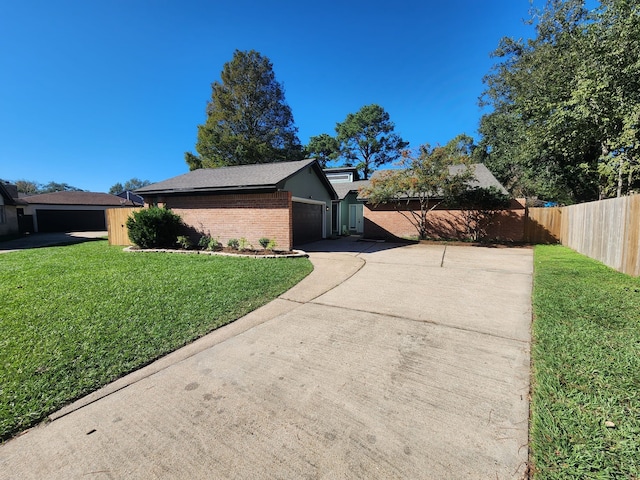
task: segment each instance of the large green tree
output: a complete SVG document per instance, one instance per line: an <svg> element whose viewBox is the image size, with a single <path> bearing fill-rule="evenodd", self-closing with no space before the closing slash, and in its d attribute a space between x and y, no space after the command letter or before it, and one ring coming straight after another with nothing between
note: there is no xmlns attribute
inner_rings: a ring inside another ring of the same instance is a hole
<svg viewBox="0 0 640 480"><path fill-rule="evenodd" d="M342 162L345 166L356 167L364 179L368 179L375 169L385 164L389 164L400 157L403 150L409 145L399 135L394 132L395 126L387 112L380 105L373 104L362 107L358 112L348 114L344 121L335 125L336 137L324 133L310 138L306 151L309 156L316 157L324 167L330 161Z"/></svg>
<svg viewBox="0 0 640 480"><path fill-rule="evenodd" d="M308 144L305 149L305 152L307 156L316 158L324 169L330 161L335 161L340 156L340 145L337 138L325 133L311 137Z"/></svg>
<svg viewBox="0 0 640 480"><path fill-rule="evenodd" d="M402 152L408 145L398 134L394 133L395 126L387 112L380 106L376 104L364 106L357 112L348 114L343 122L336 125L337 139L340 145L340 154L344 159L346 165L354 166L361 172L363 179L368 179L370 175L377 167L391 162L399 158Z"/></svg>
<svg viewBox="0 0 640 480"><path fill-rule="evenodd" d="M593 199L631 190L634 184L638 156L639 92L640 63L638 59L640 33L639 6L633 0L603 0L596 10L587 10L584 0L548 0L544 9L534 12L536 37L526 41L503 38L494 54L500 60L485 79L484 104L492 107L492 111L482 117L479 130L486 163L513 193L557 199L568 203Z"/></svg>
<svg viewBox="0 0 640 480"><path fill-rule="evenodd" d="M221 73L221 79L212 83L212 96L206 110L207 118L205 123L198 126L198 137L196 145L197 155L190 152L185 153L185 159L191 170L199 168L208 168L224 166L273 162L302 159L303 153L291 110L285 101L284 88L276 79L271 61L266 57L255 51L242 51L236 50L231 61L225 64Z"/></svg>

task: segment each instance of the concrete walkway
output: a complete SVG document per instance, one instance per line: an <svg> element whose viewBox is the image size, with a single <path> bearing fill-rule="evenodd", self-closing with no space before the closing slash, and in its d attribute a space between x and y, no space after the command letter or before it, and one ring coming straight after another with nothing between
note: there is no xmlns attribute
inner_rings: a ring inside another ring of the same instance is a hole
<svg viewBox="0 0 640 480"><path fill-rule="evenodd" d="M64 478L351 479L522 479L526 476L532 267L532 250L524 249L381 244L360 242L329 241L307 246L315 269L309 277L272 303L55 414L50 422L0 446L0 478Z"/></svg>

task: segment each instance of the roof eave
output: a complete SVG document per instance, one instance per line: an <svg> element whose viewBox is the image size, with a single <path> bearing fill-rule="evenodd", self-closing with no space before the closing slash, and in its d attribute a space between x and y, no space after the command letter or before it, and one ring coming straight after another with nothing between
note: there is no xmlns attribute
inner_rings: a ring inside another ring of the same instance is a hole
<svg viewBox="0 0 640 480"><path fill-rule="evenodd" d="M240 186L218 187L187 188L181 189L163 189L155 190L135 191L137 194L143 197L153 195L187 194L219 193L223 193L237 191L277 191L277 185L273 185L252 185Z"/></svg>

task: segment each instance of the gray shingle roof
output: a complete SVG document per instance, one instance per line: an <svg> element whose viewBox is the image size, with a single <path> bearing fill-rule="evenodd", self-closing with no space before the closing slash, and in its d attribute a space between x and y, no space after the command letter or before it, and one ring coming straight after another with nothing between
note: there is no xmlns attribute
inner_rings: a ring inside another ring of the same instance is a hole
<svg viewBox="0 0 640 480"><path fill-rule="evenodd" d="M310 165L317 163L315 159L309 159L300 161L245 165L214 168L200 169L137 189L135 192L143 196L147 194L210 191L276 188L278 184Z"/></svg>
<svg viewBox="0 0 640 480"><path fill-rule="evenodd" d="M467 182L470 187L475 188L477 187L482 188L487 188L494 187L504 194L509 195L509 193L499 181L495 177L489 169L483 164L477 163L479 164L472 164L475 179ZM465 167L462 165L455 165L449 167L450 174L454 175ZM371 178L374 178L384 171L376 171ZM359 200L365 200L367 199L359 197ZM437 193L441 195L441 192Z"/></svg>
<svg viewBox="0 0 640 480"><path fill-rule="evenodd" d="M368 186L370 182L369 180L359 180L361 181L348 182L334 183L332 184L334 189L338 195L339 199L342 200L352 191L358 191L362 187Z"/></svg>
<svg viewBox="0 0 640 480"><path fill-rule="evenodd" d="M504 194L508 194L508 192L500 182L495 177L489 169L483 164L473 164L475 180L469 181L469 186L474 187L487 188L494 187ZM449 168L451 173L454 174L458 172L464 167L461 165L456 165Z"/></svg>
<svg viewBox="0 0 640 480"><path fill-rule="evenodd" d="M27 196L22 198L23 201L29 204L71 205L85 205L108 206L118 207L124 205L132 206L133 203L117 196L106 193L75 191L61 191L49 193Z"/></svg>

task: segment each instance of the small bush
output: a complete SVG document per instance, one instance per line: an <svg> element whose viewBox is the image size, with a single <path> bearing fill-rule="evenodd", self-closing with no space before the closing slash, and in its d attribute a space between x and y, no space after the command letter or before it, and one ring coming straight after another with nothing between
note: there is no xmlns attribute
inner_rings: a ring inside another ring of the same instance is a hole
<svg viewBox="0 0 640 480"><path fill-rule="evenodd" d="M233 238L229 240L227 244L228 247L233 249L236 250L239 248L239 240L234 238Z"/></svg>
<svg viewBox="0 0 640 480"><path fill-rule="evenodd" d="M205 249L209 243L210 237L211 239L210 235L202 235L199 240L198 243L198 247Z"/></svg>
<svg viewBox="0 0 640 480"><path fill-rule="evenodd" d="M182 225L182 221L179 215L173 213L170 209L162 207L153 206L148 208L133 212L126 222L129 238L133 243L141 248L170 248L174 246L176 241L177 235Z"/></svg>
<svg viewBox="0 0 640 480"><path fill-rule="evenodd" d="M211 236L207 234L202 236L197 244L201 248L211 251L219 250L222 247L218 239Z"/></svg>
<svg viewBox="0 0 640 480"><path fill-rule="evenodd" d="M193 245L191 239L187 236L182 235L177 237L177 239L176 243L183 249L190 249Z"/></svg>
<svg viewBox="0 0 640 480"><path fill-rule="evenodd" d="M244 250L253 249L253 247L248 241L245 237L241 237L239 241L239 248L240 250Z"/></svg>
<svg viewBox="0 0 640 480"><path fill-rule="evenodd" d="M263 249L268 250L274 250L277 245L276 241L265 237L259 239L259 242Z"/></svg>

